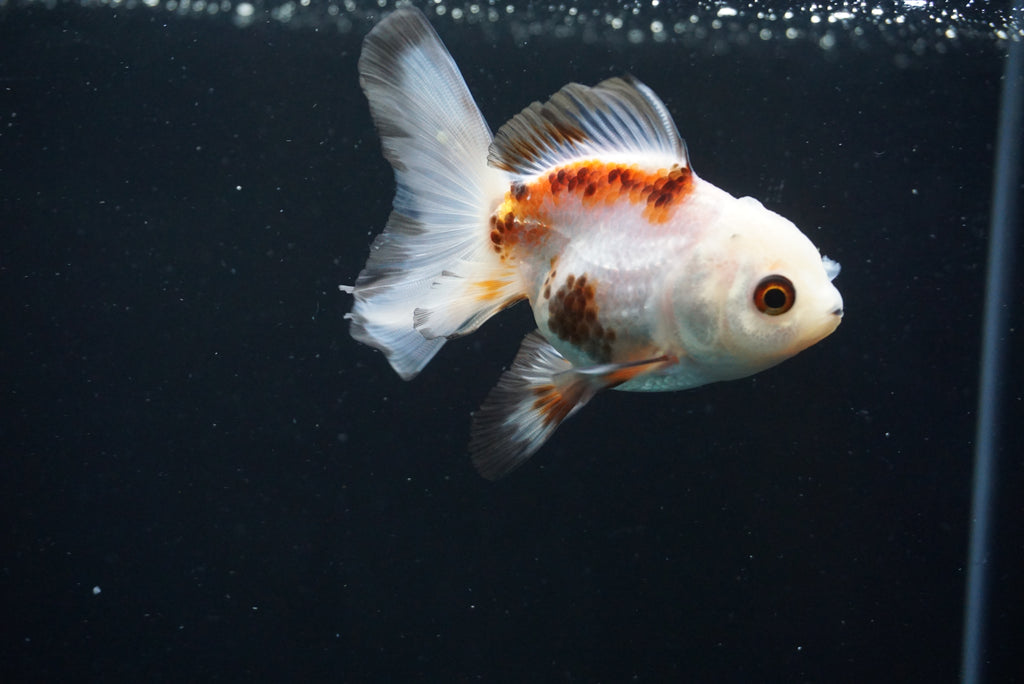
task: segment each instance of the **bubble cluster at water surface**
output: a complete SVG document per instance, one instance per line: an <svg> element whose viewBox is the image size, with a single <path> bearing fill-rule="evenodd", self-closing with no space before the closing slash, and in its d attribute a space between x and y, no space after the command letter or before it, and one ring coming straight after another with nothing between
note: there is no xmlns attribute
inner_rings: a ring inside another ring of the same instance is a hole
<svg viewBox="0 0 1024 684"><path fill-rule="evenodd" d="M948 50L968 41L1004 42L1024 37L1024 21L1006 8L984 3L962 3L909 0L882 2L815 2L787 5L768 2L679 2L675 0L624 0L620 1L544 3L503 0L428 0L421 2L397 0L0 0L0 10L30 5L52 7L74 4L84 7L156 12L171 16L227 21L241 28L271 23L313 31L364 32L383 14L399 6L412 4L423 8L437 25L449 23L476 25L508 35L523 43L539 37L625 44L666 43L702 44L717 49L764 41L809 41L827 51L847 44L867 49L879 42L898 43L917 53Z"/></svg>

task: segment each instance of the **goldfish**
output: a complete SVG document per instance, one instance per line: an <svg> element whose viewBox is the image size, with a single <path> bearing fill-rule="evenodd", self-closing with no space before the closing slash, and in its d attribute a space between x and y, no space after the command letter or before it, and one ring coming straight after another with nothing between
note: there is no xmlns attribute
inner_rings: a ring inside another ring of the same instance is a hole
<svg viewBox="0 0 1024 684"><path fill-rule="evenodd" d="M340 287L355 298L348 318L354 339L382 351L401 379L414 379L448 340L467 335L509 305L527 300L537 327L526 335L514 360L473 416L468 450L478 472L490 480L507 475L540 449L560 425L604 389L645 392L675 391L748 376L778 364L832 334L843 317L843 299L833 283L840 265L824 256L794 224L750 197L738 198L695 175L688 151L667 108L651 89L631 76L610 78L591 87L571 82L544 102L533 102L492 135L456 64L425 16L415 8L402 8L382 19L365 38L358 65L359 79L397 185L393 209L354 285Z"/></svg>

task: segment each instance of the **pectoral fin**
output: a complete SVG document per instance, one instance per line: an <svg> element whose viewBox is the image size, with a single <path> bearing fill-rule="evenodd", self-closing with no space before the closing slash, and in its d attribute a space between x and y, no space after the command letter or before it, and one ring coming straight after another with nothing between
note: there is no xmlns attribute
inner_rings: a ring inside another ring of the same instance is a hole
<svg viewBox="0 0 1024 684"><path fill-rule="evenodd" d="M561 422L580 409L600 390L616 386L674 361L671 357L664 356L625 363L605 364L576 368L536 331L525 337L511 368L505 372L474 416L471 432L470 453L475 466L483 477L493 480L503 477L521 465L549 439Z"/></svg>

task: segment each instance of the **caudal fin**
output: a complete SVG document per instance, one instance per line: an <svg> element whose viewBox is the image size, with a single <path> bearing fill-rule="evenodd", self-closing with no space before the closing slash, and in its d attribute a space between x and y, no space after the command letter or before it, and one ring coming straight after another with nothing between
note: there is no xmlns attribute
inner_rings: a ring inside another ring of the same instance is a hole
<svg viewBox="0 0 1024 684"><path fill-rule="evenodd" d="M359 63L360 80L382 141L383 153L394 168L397 189L392 212L384 231L372 244L367 264L350 291L356 299L349 318L353 337L383 351L398 375L411 380L429 361L448 338L471 332L495 312L524 295L516 274L502 267L489 242L489 217L510 186L509 174L486 165L491 134L451 56L421 12L408 8L397 10L379 23L366 38Z"/></svg>

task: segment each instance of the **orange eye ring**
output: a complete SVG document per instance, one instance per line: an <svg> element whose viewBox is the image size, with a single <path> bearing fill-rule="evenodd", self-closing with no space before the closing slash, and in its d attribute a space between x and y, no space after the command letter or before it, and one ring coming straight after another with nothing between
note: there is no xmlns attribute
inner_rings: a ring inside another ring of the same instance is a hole
<svg viewBox="0 0 1024 684"><path fill-rule="evenodd" d="M758 310L766 315L777 316L785 313L791 309L795 302L796 298L795 288L789 279L780 275L771 275L762 279L755 288L753 296L753 301Z"/></svg>

